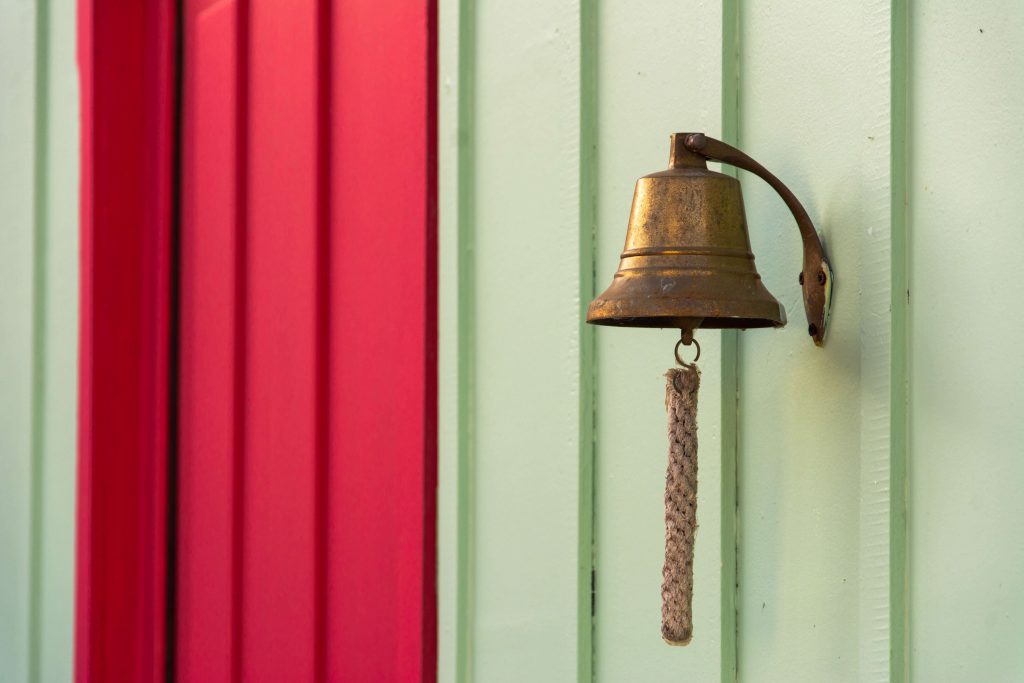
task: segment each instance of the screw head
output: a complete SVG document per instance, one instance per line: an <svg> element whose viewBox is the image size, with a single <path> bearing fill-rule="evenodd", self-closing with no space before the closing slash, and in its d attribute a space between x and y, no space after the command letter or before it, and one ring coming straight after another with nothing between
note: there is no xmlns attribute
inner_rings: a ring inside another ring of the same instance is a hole
<svg viewBox="0 0 1024 683"><path fill-rule="evenodd" d="M826 282L826 276L824 271L819 271L817 276L818 284L824 286Z"/></svg>
<svg viewBox="0 0 1024 683"><path fill-rule="evenodd" d="M811 323L808 327L808 334L813 337L817 334L818 330L815 324Z"/></svg>
<svg viewBox="0 0 1024 683"><path fill-rule="evenodd" d="M798 276L798 281L800 285L804 285L804 276L803 272L800 272Z"/></svg>

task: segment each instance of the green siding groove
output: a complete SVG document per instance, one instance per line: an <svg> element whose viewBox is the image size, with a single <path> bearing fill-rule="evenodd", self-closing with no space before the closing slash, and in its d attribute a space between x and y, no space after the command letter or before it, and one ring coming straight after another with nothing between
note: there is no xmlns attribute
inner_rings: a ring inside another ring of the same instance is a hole
<svg viewBox="0 0 1024 683"><path fill-rule="evenodd" d="M738 679L737 597L738 495L737 487L738 387L738 339L736 330L723 330L721 334L721 415L721 548L722 564L721 587L721 683L735 683ZM740 35L739 16L739 0L723 0L722 12L722 139L729 144L738 145L739 108L738 97ZM737 170L724 165L722 171L735 176Z"/></svg>
<svg viewBox="0 0 1024 683"><path fill-rule="evenodd" d="M33 174L33 268L32 321L31 465L30 522L31 526L29 587L28 664L28 680L32 683L40 681L42 628L43 522L43 477L46 359L47 246L48 200L48 181L47 172L49 121L49 0L38 0L36 5L35 84L35 120Z"/></svg>
<svg viewBox="0 0 1024 683"><path fill-rule="evenodd" d="M579 408L579 527L577 588L578 604L577 674L579 683L590 683L593 679L593 606L596 599L594 580L594 488L596 385L595 330L585 322L587 308L595 293L596 265L595 238L596 222L597 140L596 129L597 123L596 0L582 0L580 7L580 102L579 181L580 193L579 222L579 341L580 345Z"/></svg>
<svg viewBox="0 0 1024 683"><path fill-rule="evenodd" d="M891 218L891 360L890 498L890 683L905 683L909 681L908 573L907 531L908 375L908 309L909 299L907 231L907 189L909 17L907 0L892 0L891 8Z"/></svg>
<svg viewBox="0 0 1024 683"><path fill-rule="evenodd" d="M474 231L475 209L475 128L474 123L476 39L475 0L459 0L458 39L458 78L457 133L458 137L457 172L457 356L457 529L456 682L469 683L473 680L473 586L475 443L474 419L475 415L475 286Z"/></svg>

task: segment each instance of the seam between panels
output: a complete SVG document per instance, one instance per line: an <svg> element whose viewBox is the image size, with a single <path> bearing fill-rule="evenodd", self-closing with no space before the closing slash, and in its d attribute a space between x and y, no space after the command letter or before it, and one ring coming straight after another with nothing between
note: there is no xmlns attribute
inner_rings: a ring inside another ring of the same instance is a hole
<svg viewBox="0 0 1024 683"><path fill-rule="evenodd" d="M470 683L473 679L473 626L474 556L475 406L475 264L474 251L475 185L474 179L475 145L476 12L475 0L458 0L457 199L457 344L457 530L456 653L455 674L457 683Z"/></svg>
<svg viewBox="0 0 1024 683"><path fill-rule="evenodd" d="M50 0L37 0L35 21L35 53L33 169L33 255L32 282L30 432L30 549L29 566L28 680L33 683L40 681L43 631L42 627L43 517L44 503L43 466L45 434L46 337L47 293L48 208L49 192L47 160L49 148L49 58Z"/></svg>
<svg viewBox="0 0 1024 683"><path fill-rule="evenodd" d="M596 108L597 102L596 35L596 0L581 0L579 17L580 35L579 55L580 67L579 105L580 109L579 158L579 367L579 446L577 584L578 615L577 620L578 683L590 683L594 675L594 628L596 616L595 543L595 466L596 354L595 331L585 320L587 307L595 292L596 160Z"/></svg>
<svg viewBox="0 0 1024 683"><path fill-rule="evenodd" d="M891 193L891 255L890 464L890 564L889 568L890 652L889 670L891 683L906 683L909 679L909 655L908 516L908 486L909 430L908 426L909 378L909 305L907 176L908 172L909 36L909 4L907 0L892 0L890 24L891 130L890 171Z"/></svg>
<svg viewBox="0 0 1024 683"><path fill-rule="evenodd" d="M739 622L738 607L739 504L738 485L738 337L737 331L723 330L721 334L721 421L722 439L721 464L721 610L721 683L735 683L738 679L738 626ZM739 24L740 0L723 0L722 9L721 109L722 113L722 140L734 145L739 145L739 51L740 31ZM735 176L735 169L723 166L722 172Z"/></svg>

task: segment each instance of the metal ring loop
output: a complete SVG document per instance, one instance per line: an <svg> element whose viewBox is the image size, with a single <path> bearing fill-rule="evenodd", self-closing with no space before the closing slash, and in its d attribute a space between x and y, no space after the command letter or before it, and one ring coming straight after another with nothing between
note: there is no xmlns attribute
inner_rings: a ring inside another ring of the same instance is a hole
<svg viewBox="0 0 1024 683"><path fill-rule="evenodd" d="M680 356L680 347L686 345L684 339L680 339L675 346L674 354L678 364L685 367L692 367L699 360L701 353L701 348L696 339L692 339L692 343L696 348L696 354L694 359L690 363L684 362Z"/></svg>

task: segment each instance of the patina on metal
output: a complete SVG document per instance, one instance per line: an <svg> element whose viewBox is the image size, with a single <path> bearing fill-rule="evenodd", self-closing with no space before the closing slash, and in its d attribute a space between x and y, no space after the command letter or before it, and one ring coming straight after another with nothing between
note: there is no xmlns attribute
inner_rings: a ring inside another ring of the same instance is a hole
<svg viewBox="0 0 1024 683"><path fill-rule="evenodd" d="M804 255L801 281L809 334L819 346L824 342L832 283L831 269L814 226L799 201L781 181L740 150L700 133L677 133L671 136L670 168L638 179L619 268L609 288L589 305L587 323L637 327L669 327L682 329L783 327L787 321L784 308L765 287L755 267L748 234L740 184L735 178L707 169L707 160L721 161L757 174L778 192L795 217L803 242Z"/></svg>

